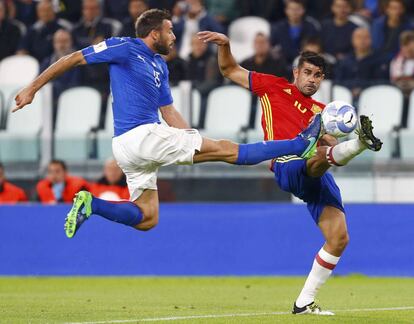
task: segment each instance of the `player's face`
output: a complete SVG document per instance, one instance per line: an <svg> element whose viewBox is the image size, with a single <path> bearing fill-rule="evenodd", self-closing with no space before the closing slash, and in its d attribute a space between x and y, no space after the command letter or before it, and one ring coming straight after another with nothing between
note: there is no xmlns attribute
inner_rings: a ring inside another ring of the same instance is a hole
<svg viewBox="0 0 414 324"><path fill-rule="evenodd" d="M64 182L66 173L64 169L60 164L56 163L53 163L49 165L47 171L47 178L50 182L54 184L56 183L60 183Z"/></svg>
<svg viewBox="0 0 414 324"><path fill-rule="evenodd" d="M294 72L294 83L301 93L306 96L311 96L316 93L319 88L320 84L324 78L324 75L319 67L316 66L305 61L302 66L294 69L293 74Z"/></svg>
<svg viewBox="0 0 414 324"><path fill-rule="evenodd" d="M157 52L158 53L164 55L168 55L170 51L170 50L174 45L175 40L176 38L174 33L173 32L173 26L171 21L169 20L164 20L162 26L160 30L156 32L156 36L157 38L155 42L154 41L154 46Z"/></svg>

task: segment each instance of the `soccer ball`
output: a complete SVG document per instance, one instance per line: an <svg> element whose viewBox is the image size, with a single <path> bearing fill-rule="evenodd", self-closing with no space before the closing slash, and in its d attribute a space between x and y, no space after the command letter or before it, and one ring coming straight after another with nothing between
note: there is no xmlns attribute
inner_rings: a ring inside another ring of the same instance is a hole
<svg viewBox="0 0 414 324"><path fill-rule="evenodd" d="M343 137L351 133L356 128L358 119L357 115L356 110L353 106L345 102L341 101L334 101L327 104L322 112L322 120L324 128L326 133L335 137Z"/></svg>

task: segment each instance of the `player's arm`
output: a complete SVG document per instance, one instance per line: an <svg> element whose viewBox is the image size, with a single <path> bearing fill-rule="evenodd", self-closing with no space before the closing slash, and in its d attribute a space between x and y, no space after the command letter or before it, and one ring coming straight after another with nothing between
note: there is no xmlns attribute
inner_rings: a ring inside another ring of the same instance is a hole
<svg viewBox="0 0 414 324"><path fill-rule="evenodd" d="M39 91L45 84L59 76L72 68L77 66L86 64L86 61L81 51L76 51L61 58L56 62L49 67L27 86L18 92L15 98L16 104L12 111L12 113L24 107L32 102L37 91Z"/></svg>
<svg viewBox="0 0 414 324"><path fill-rule="evenodd" d="M205 42L210 42L214 43L218 45L218 61L221 72L223 76L240 85L245 88L249 89L249 71L240 66L235 60L231 52L229 39L226 35L219 33L207 31L204 31L197 33L199 39Z"/></svg>
<svg viewBox="0 0 414 324"><path fill-rule="evenodd" d="M162 116L165 121L169 126L181 129L187 129L191 127L189 125L182 116L175 108L172 104L160 107L160 109Z"/></svg>

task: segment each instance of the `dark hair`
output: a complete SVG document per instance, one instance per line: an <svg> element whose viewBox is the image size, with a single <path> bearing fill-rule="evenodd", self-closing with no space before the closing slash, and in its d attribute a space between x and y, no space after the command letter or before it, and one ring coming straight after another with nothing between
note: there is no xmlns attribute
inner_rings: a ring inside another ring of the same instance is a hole
<svg viewBox="0 0 414 324"><path fill-rule="evenodd" d="M323 74L324 73L326 72L327 66L325 59L320 55L314 52L309 51L305 51L300 53L300 56L298 64L298 68L302 67L304 63L309 63L320 68Z"/></svg>
<svg viewBox="0 0 414 324"><path fill-rule="evenodd" d="M322 42L319 36L310 36L305 38L304 38L301 43L301 44L302 49L303 47L310 44L319 46L322 50Z"/></svg>
<svg viewBox="0 0 414 324"><path fill-rule="evenodd" d="M290 3L295 3L300 5L304 8L306 7L305 0L285 0L285 6L286 6Z"/></svg>
<svg viewBox="0 0 414 324"><path fill-rule="evenodd" d="M65 172L67 169L66 163L62 160L54 159L50 161L49 164L49 165L53 164L57 164L61 166L64 170Z"/></svg>
<svg viewBox="0 0 414 324"><path fill-rule="evenodd" d="M0 162L0 170L4 170L4 166L3 163ZM1 2L1 1L0 0L0 2Z"/></svg>
<svg viewBox="0 0 414 324"><path fill-rule="evenodd" d="M171 15L168 10L150 9L141 14L137 20L135 26L136 36L140 38L144 38L149 35L152 30L156 30L160 29L162 25L164 20L171 20Z"/></svg>

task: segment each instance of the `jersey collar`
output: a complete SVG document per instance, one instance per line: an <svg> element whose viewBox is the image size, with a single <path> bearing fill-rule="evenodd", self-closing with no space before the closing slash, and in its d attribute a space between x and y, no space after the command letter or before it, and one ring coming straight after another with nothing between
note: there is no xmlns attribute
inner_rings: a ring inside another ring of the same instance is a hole
<svg viewBox="0 0 414 324"><path fill-rule="evenodd" d="M152 57L153 57L160 55L154 52L144 43L142 39L138 38L134 38L133 41L141 47L141 48L145 53L146 54Z"/></svg>

